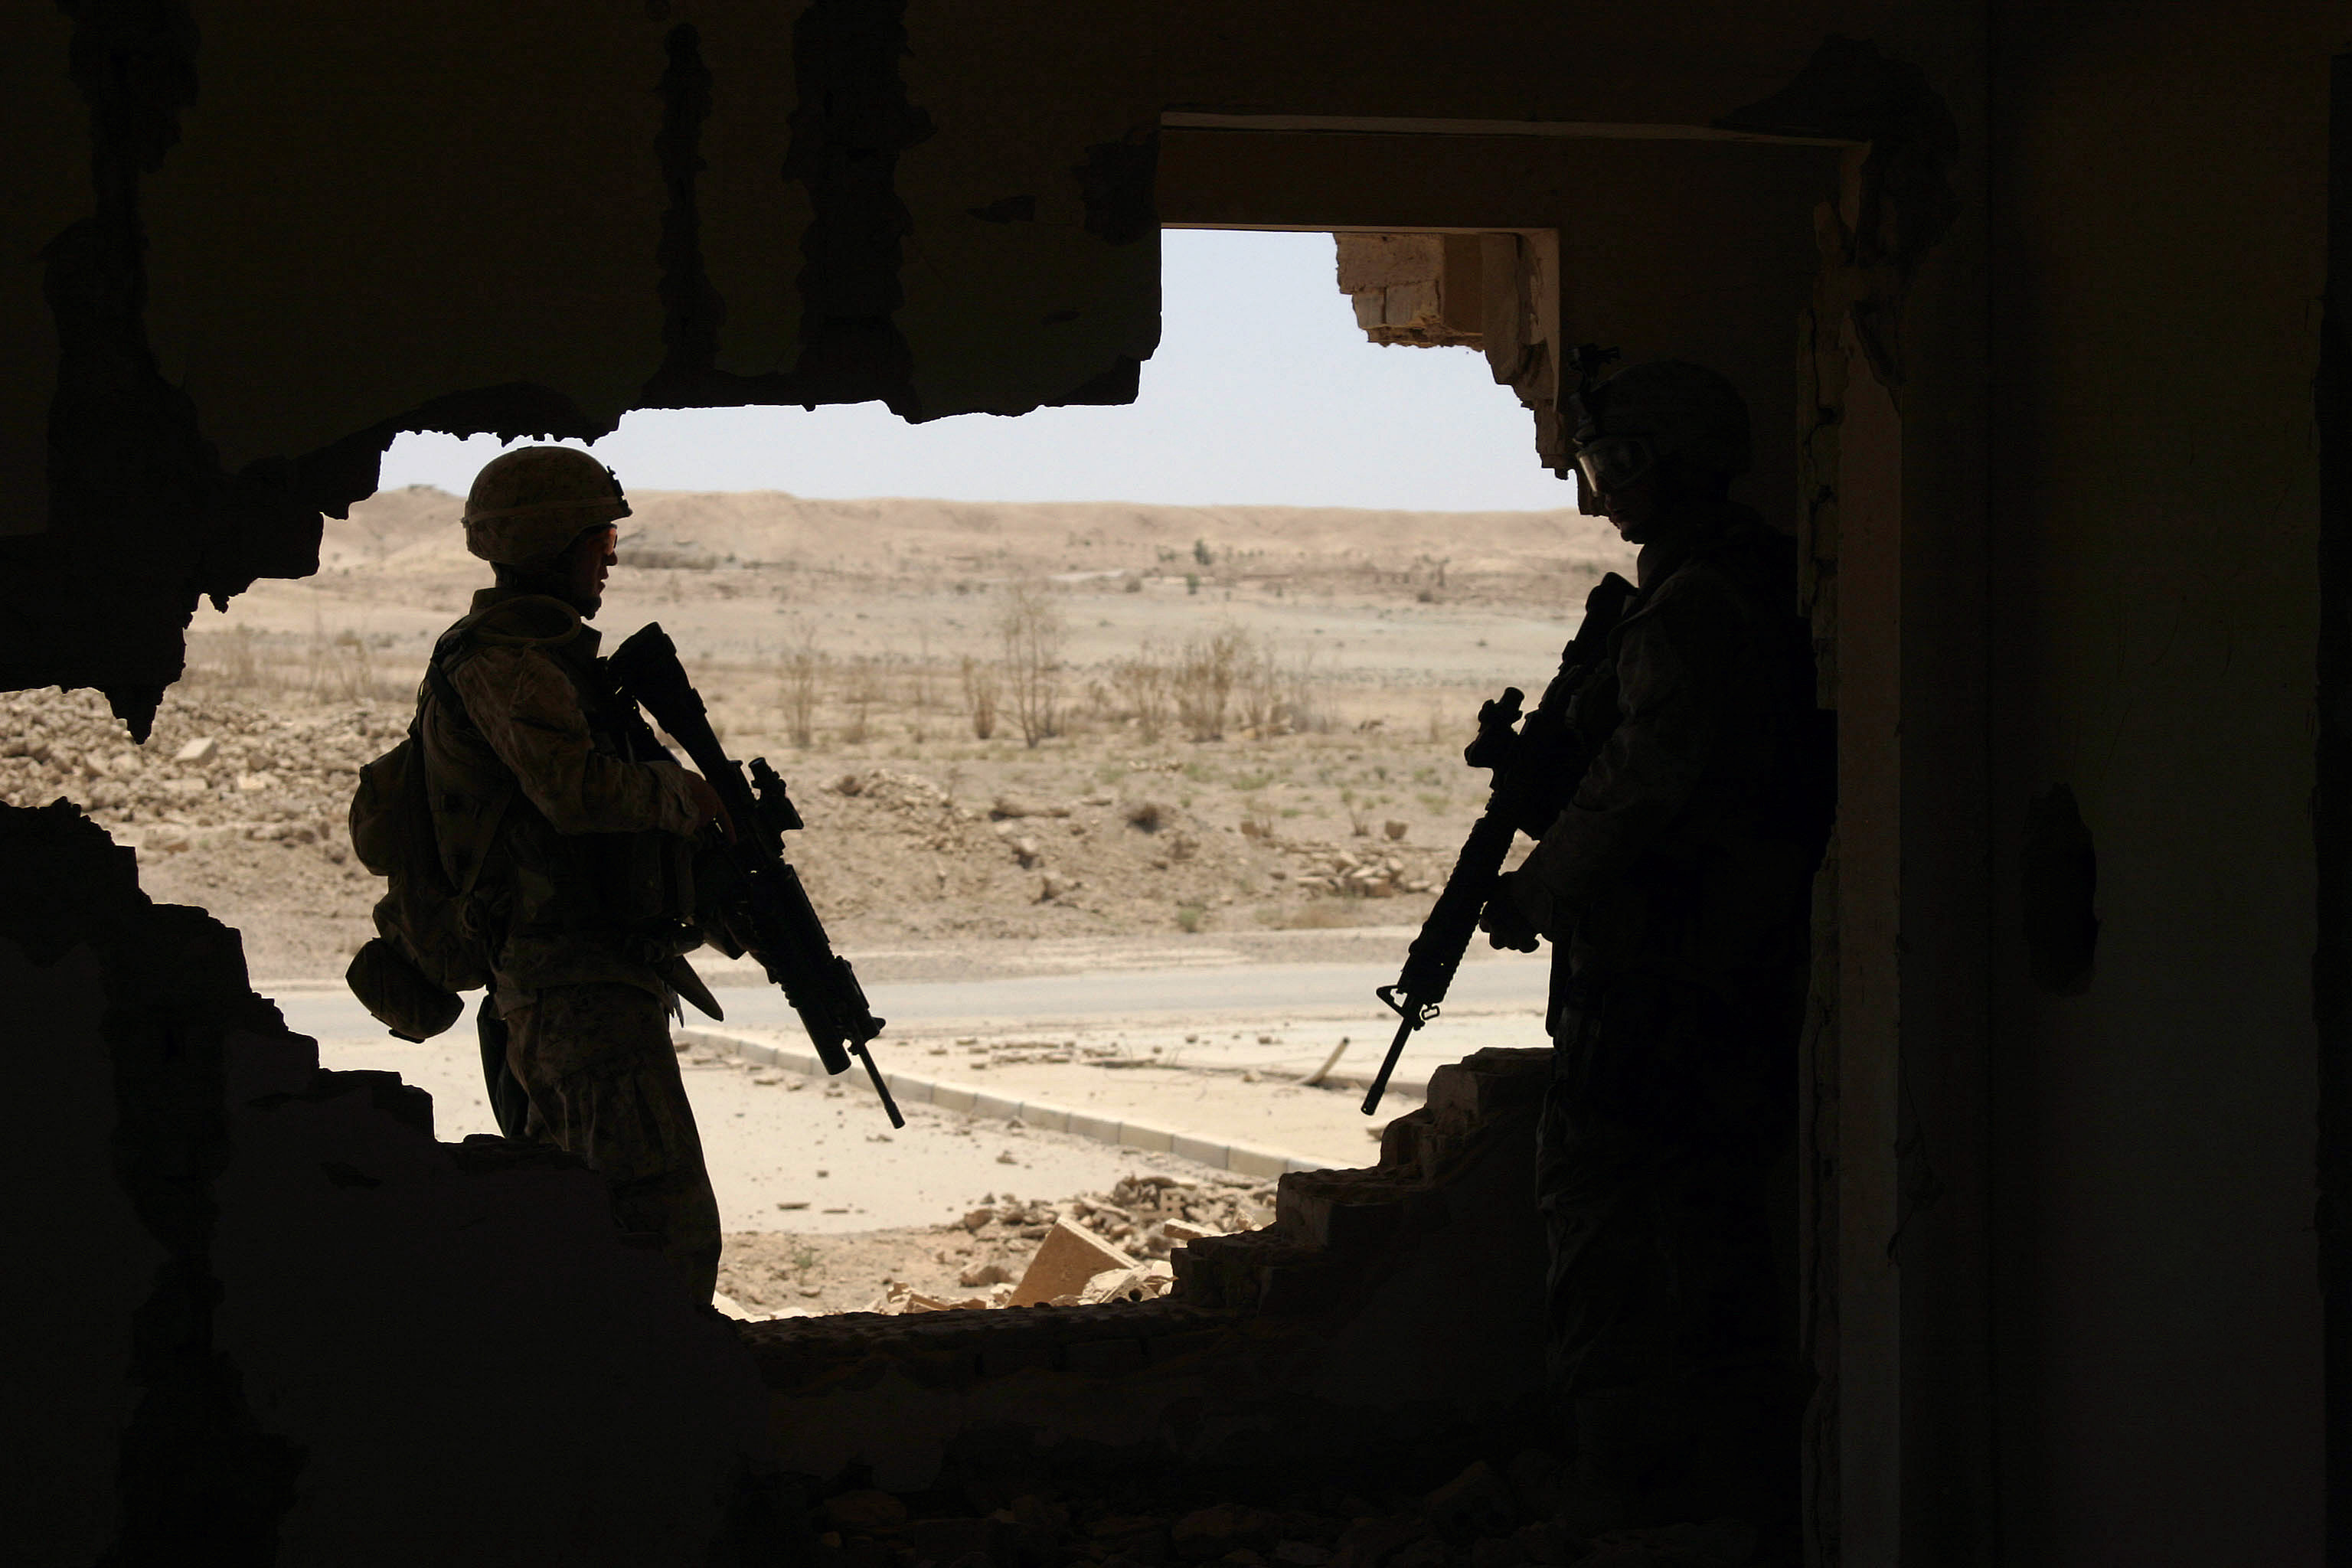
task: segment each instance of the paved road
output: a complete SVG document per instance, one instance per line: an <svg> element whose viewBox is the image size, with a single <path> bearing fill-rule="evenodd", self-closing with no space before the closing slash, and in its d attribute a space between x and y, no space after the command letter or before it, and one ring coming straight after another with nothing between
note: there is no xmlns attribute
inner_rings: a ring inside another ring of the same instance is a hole
<svg viewBox="0 0 2352 1568"><path fill-rule="evenodd" d="M1360 1017L1370 1026L1389 1017L1373 994L1375 987L1395 981L1395 966L1332 963L1129 970L982 980L877 984L868 988L874 1010L894 1025L1055 1026L1118 1019L1167 1022L1177 1018ZM1464 965L1447 1005L1448 1012L1526 1012L1542 1007L1549 969L1542 958L1510 955ZM383 1032L339 985L330 991L281 994L278 1003L292 1030L323 1039L376 1038ZM715 992L732 1027L783 1030L797 1023L781 993L771 987L725 986Z"/></svg>

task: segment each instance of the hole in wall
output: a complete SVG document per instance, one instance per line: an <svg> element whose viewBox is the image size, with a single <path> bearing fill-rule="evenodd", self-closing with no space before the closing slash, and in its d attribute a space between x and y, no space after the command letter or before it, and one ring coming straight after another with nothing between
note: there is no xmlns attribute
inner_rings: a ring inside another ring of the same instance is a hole
<svg viewBox="0 0 2352 1568"><path fill-rule="evenodd" d="M635 498L604 612L608 639L657 619L680 641L731 753L773 760L811 822L787 847L891 1026L876 1048L891 1069L996 1096L1016 1112L976 1115L949 1094L892 1134L857 1080L813 1079L723 1045L682 1053L730 1235L765 1237L730 1280L754 1314L1003 1296L1064 1219L1143 1268L1192 1233L1263 1223L1279 1164L1223 1167L1070 1132L1071 1110L1289 1160L1362 1165L1379 1150L1352 1105L1379 1043L1370 978L1285 1012L1284 966L1336 962L1391 973L1484 795L1458 752L1478 701L1506 683L1538 686L1588 586L1629 554L1537 460L1528 415L1481 351L1483 260L1463 237L1170 231L1163 350L1144 369L1139 404L905 425L879 407L642 412L596 447ZM255 978L338 1068L391 1068L433 1093L441 1138L493 1131L470 1029L417 1047L382 1038L339 981L382 886L349 856L342 823L354 770L404 731L425 651L488 576L456 529L460 491L497 444L405 437L386 458L384 489L329 529L318 576L264 584L193 626L188 676L168 695L152 743L133 749L93 700L26 696L42 731L0 767L11 800L71 794L138 849L155 897L204 905L242 931ZM756 975L719 964L712 975L730 1030L790 1046L795 1030ZM1432 1063L1521 1037L1507 1018L1424 1037ZM1237 989L1185 979L1206 967L1246 969L1242 1023L1203 1024ZM1150 1003L1124 1023L1081 992L1095 976ZM950 1173L904 1180L923 1141L955 1152ZM1540 1016L1540 964L1514 983L1524 1024ZM1412 1109L1411 1059L1389 1116Z"/></svg>

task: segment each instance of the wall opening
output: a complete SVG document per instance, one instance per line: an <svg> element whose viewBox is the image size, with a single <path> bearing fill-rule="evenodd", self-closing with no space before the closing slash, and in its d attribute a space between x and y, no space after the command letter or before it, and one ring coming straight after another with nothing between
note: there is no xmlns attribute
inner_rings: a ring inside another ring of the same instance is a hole
<svg viewBox="0 0 2352 1568"><path fill-rule="evenodd" d="M856 1075L830 1082L793 1070L806 1042L749 962L708 965L725 1022L688 1015L682 1054L740 1266L727 1281L753 1314L1009 1298L1061 1216L1163 1283L1167 1254L1187 1237L1264 1224L1283 1170L1370 1164L1384 1125L1415 1108L1431 1068L1486 1046L1539 1044L1542 964L1477 956L1453 1019L1420 1037L1378 1121L1352 1108L1386 1033L1371 991L1393 972L1485 792L1458 753L1479 701L1507 684L1540 688L1591 584L1630 554L1538 461L1521 386L1543 358L1517 235L1405 237L1386 268L1349 265L1377 236L1171 231L1162 354L1145 367L1140 403L907 426L880 407L640 413L597 447L635 498L601 626L609 645L647 620L677 637L733 754L774 762L811 822L787 846L891 1026L876 1047L919 1121L893 1134ZM317 576L263 584L193 627L189 675L166 697L154 742L134 750L93 697L13 698L38 733L4 768L12 799L69 790L137 851L153 896L203 905L243 931L253 975L336 1068L394 1071L434 1094L442 1139L493 1131L469 1022L424 1047L385 1039L339 981L382 886L348 855L342 819L354 768L402 734L426 649L488 574L460 546L457 493L497 442L405 437L386 456L384 489L328 528ZM1366 321L1413 343L1419 286L1448 347L1372 347ZM915 1156L919 1141L950 1152L938 1172ZM1464 320L1465 287L1489 297L1478 321Z"/></svg>

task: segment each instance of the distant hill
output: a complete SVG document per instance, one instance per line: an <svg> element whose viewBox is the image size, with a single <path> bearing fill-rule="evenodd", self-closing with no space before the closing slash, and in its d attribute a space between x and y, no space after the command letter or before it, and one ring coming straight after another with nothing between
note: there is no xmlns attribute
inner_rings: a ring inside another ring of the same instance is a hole
<svg viewBox="0 0 2352 1568"><path fill-rule="evenodd" d="M1250 576L1360 564L1389 572L1442 560L1465 576L1586 561L1620 565L1629 552L1604 521L1565 509L1549 511L1430 512L1336 508L1160 506L1125 502L976 502L919 499L816 500L777 491L715 492L633 491L633 516L623 523L625 556L653 566L703 567L764 565L863 574L986 577L1018 573L1185 571L1196 566L1196 545L1206 552L1218 576ZM468 565L459 526L462 500L432 486L415 486L381 493L355 506L349 521L328 521L321 565L433 573Z"/></svg>

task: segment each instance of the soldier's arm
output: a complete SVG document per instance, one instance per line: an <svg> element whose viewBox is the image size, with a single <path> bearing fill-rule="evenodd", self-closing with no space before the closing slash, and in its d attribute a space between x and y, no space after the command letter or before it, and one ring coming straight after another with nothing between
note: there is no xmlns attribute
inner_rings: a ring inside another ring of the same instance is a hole
<svg viewBox="0 0 2352 1568"><path fill-rule="evenodd" d="M671 763L627 762L596 753L573 684L550 658L526 649L491 647L457 665L451 676L471 722L520 782L522 792L560 833L580 834L660 829L688 836L705 816L694 798L692 776Z"/></svg>
<svg viewBox="0 0 2352 1568"><path fill-rule="evenodd" d="M1704 594L1678 595L1625 629L1616 662L1622 720L1581 779L1573 796L1524 864L1515 889L1523 910L1544 934L1555 935L1599 888L1631 864L1684 810L1709 763L1720 728L1716 699L1727 676L1719 667L1728 649L1721 607Z"/></svg>

